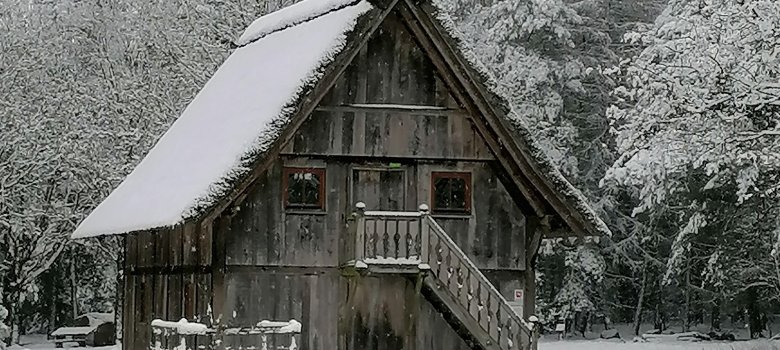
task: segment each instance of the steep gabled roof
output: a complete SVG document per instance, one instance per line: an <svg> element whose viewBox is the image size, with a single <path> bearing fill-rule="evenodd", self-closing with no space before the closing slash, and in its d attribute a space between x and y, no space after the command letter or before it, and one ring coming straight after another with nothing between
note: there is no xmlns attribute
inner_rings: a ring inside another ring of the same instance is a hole
<svg viewBox="0 0 780 350"><path fill-rule="evenodd" d="M239 39L239 48L228 58L176 121L126 179L82 222L74 233L73 238L126 233L177 225L202 214L232 192L237 182L244 178L291 124L292 117L299 112L300 102L322 79L324 72L336 57L345 53L350 33L355 32L361 19L377 17L381 11L366 0L305 0L297 4L260 18L251 25ZM593 234L609 234L608 228L595 214L582 196L551 164L533 140L525 127L503 98L494 92L492 80L461 40L448 18L435 4L430 4L440 27L455 43L460 54L467 59L466 68L475 71L480 84L486 87L490 102L498 104L502 112L498 113L531 164L535 175L541 177L548 188L542 192L548 201L553 197L572 209L572 213L559 213L566 222L572 222L569 216L575 216L581 227Z"/></svg>
<svg viewBox="0 0 780 350"><path fill-rule="evenodd" d="M359 17L373 8L367 1L321 0L308 0L256 20L242 37L243 46L234 51L147 155L113 192L81 223L73 234L74 238L124 233L175 225L195 215L227 193L235 179L246 173L250 158L265 152L278 136L294 112L292 107L306 87L317 82L322 71L345 46L348 32L353 30Z"/></svg>

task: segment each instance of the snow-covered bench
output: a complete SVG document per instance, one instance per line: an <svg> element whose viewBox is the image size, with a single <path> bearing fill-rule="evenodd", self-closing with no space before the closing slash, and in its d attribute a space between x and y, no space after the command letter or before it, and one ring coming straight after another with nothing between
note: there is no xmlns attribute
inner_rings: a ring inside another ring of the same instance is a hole
<svg viewBox="0 0 780 350"><path fill-rule="evenodd" d="M226 338L241 337L251 337L260 336L262 344L257 344L259 349L267 349L270 342L269 337L278 336L286 336L284 350L295 350L299 349L294 336L301 333L301 324L295 320L279 322L265 320L252 327L230 328L218 331L200 323L188 322L185 318L177 322L164 321L158 319L151 322L152 331L151 350L171 350L196 348L192 345L202 346L207 343L214 345L224 342Z"/></svg>
<svg viewBox="0 0 780 350"><path fill-rule="evenodd" d="M54 331L50 335L53 339L56 348L62 348L64 345L64 343L77 343L82 347L86 346L86 339L89 334L94 331L96 327L61 327Z"/></svg>

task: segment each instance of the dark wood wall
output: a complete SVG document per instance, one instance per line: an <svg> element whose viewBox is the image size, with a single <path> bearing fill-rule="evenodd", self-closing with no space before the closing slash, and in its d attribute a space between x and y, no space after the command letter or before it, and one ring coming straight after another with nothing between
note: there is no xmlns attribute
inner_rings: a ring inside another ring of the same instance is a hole
<svg viewBox="0 0 780 350"><path fill-rule="evenodd" d="M211 325L210 307L212 300L212 231L209 225L204 226L188 224L154 232L144 232L127 236L125 242L125 276L123 316L123 341L125 349L148 349L152 320L159 319L176 321L182 318Z"/></svg>

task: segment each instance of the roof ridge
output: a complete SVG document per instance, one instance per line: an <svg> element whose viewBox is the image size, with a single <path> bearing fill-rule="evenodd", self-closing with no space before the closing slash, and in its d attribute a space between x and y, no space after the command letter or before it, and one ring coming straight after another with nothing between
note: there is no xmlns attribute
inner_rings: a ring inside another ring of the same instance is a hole
<svg viewBox="0 0 780 350"><path fill-rule="evenodd" d="M250 25L236 42L236 47L239 48L247 46L270 35L313 20L331 13L336 12L348 7L356 5L363 0L305 0L289 6L288 6L260 17ZM323 6L319 8L315 8L310 11L306 11L302 13L294 12L299 9L306 9L305 4L315 3ZM270 23L276 17L280 17L277 21ZM285 13L289 16L284 17ZM285 12L291 12L289 15Z"/></svg>

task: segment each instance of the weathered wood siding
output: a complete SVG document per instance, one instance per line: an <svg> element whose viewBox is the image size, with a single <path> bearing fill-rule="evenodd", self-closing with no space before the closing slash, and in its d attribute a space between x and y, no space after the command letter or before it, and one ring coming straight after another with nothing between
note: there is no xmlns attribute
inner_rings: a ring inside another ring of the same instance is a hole
<svg viewBox="0 0 780 350"><path fill-rule="evenodd" d="M442 316L417 290L414 279L400 276L384 275L385 276L353 278L347 281L347 286L350 290L349 296L344 302L348 311L342 321L343 328L341 344L343 349L391 349L452 350L469 349L465 342Z"/></svg>
<svg viewBox="0 0 780 350"><path fill-rule="evenodd" d="M322 162L314 160L282 162L281 159L257 181L233 218L224 234L226 245L226 265L337 267L339 262L339 251L343 243L338 241L344 237L339 233L345 230L345 219L341 216L349 207L347 191L348 168L343 164ZM326 202L324 211L284 210L282 206L282 164L293 166L322 167L326 169Z"/></svg>
<svg viewBox="0 0 780 350"><path fill-rule="evenodd" d="M525 218L511 196L497 176L493 164L486 162L457 162L446 164L420 164L417 169L419 197L431 203L432 197L430 185L431 171L442 171L471 172L473 184L471 215L466 216L452 215L433 215L436 220L480 269L506 269L521 270L525 268Z"/></svg>
<svg viewBox="0 0 780 350"><path fill-rule="evenodd" d="M225 308L230 311L225 316L224 324L228 326L252 326L263 320L285 321L292 319L298 320L302 325L302 333L298 343L302 349L321 350L338 349L337 343L339 308L341 304L339 285L340 276L337 268L317 271L292 271L278 268L260 269L247 269L229 271L226 277L227 293ZM236 345L240 341L246 342L251 340L228 339L226 346Z"/></svg>
<svg viewBox="0 0 780 350"><path fill-rule="evenodd" d="M263 320L282 320L297 319L303 324L299 342L301 349L322 350L336 349L451 350L470 349L436 309L416 291L414 279L400 276L355 277L349 278L341 276L337 269L303 272L271 268L263 270L250 269L228 273L226 308L235 311L226 318L227 326L248 326ZM252 338L241 339L226 339L225 347L251 344Z"/></svg>
<svg viewBox="0 0 780 350"><path fill-rule="evenodd" d="M285 148L284 153L331 155L442 158L493 159L490 151L464 115L444 115L413 113L394 113L377 111L363 112L318 111L312 114L296 136ZM389 104L435 106L459 110L458 106L436 72L434 66L395 15L391 15L360 53L320 104L323 108L359 104Z"/></svg>
<svg viewBox="0 0 780 350"><path fill-rule="evenodd" d="M212 264L212 231L209 225L204 226L189 224L155 232L144 232L127 236L125 244L125 269L123 317L123 337L124 349L148 349L151 327L151 321L155 319L176 320L183 318L193 321L210 324L211 319L208 311L212 302L212 277L210 269Z"/></svg>

